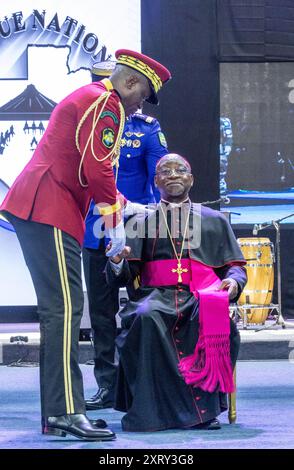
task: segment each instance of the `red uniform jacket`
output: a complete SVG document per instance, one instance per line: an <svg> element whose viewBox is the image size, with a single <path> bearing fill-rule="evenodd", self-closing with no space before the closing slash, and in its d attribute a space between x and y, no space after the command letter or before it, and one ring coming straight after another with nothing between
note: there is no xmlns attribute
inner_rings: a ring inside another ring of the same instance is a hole
<svg viewBox="0 0 294 470"><path fill-rule="evenodd" d="M1 206L0 210L5 210L21 218L55 226L74 237L82 246L84 235L84 222L91 198L97 203L102 202L111 205L108 213L114 216L114 226L120 216L120 211L115 204L117 200L117 192L110 158L98 163L92 155L91 145L88 146L83 163L82 170L83 182L87 183L87 187L82 187L79 181L78 172L81 159L81 155L76 146L75 137L77 126L85 112L98 97L107 90L111 91L111 95L96 127L94 141L94 151L97 157L102 158L108 154L116 137L120 123L119 96L113 89L110 80L102 80L82 87L69 95L57 105L52 114L46 131L31 159L12 186ZM80 149L82 153L92 129L93 115L93 110L80 129L79 138Z"/></svg>

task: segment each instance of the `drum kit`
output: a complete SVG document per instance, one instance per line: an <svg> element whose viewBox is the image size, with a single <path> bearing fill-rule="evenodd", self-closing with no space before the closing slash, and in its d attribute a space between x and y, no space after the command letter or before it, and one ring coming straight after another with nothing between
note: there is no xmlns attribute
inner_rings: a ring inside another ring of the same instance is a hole
<svg viewBox="0 0 294 470"><path fill-rule="evenodd" d="M285 321L282 314L281 283L281 266L280 243L280 223L284 220L294 216L294 212L282 218L254 225L253 232L254 237L244 238L238 238L237 240L244 257L247 262L246 266L248 281L236 305L230 306L230 315L234 320L236 324L240 318L243 320L243 328L246 329L250 325L262 325L255 331L259 331L274 326L280 326L284 328L288 327L293 328L294 324ZM257 237L258 232L271 226L275 227L276 232L275 245L271 242L269 238L261 237ZM203 202L202 205L220 204L230 204L230 198L223 196L216 200ZM275 264L277 271L277 291L278 303L272 304L274 281L274 268ZM241 215L242 214L229 211L222 211L222 213L228 220L231 224L231 214ZM275 318L275 322L264 327L266 320L271 318Z"/></svg>
<svg viewBox="0 0 294 470"><path fill-rule="evenodd" d="M290 323L285 322L282 313L281 290L281 267L280 244L280 222L285 219L294 216L294 213L280 219L269 222L254 225L253 234L257 236L257 232L272 225L276 230L276 251L274 245L269 238L262 237L238 238L237 240L244 257L247 262L246 266L248 281L240 297L237 305L233 309L233 314L236 318L236 311L243 321L243 328L247 329L248 325L263 325L257 331L278 325L283 328L294 326ZM272 304L274 281L274 267L276 263L277 273L277 284L278 304ZM276 319L275 323L264 327L266 320L273 316Z"/></svg>
<svg viewBox="0 0 294 470"><path fill-rule="evenodd" d="M275 257L273 244L269 238L252 237L250 238L238 238L237 240L244 257L247 262L246 266L248 281L238 301L238 310L242 316L244 329L249 324L264 324L269 314L275 310L279 312L279 304L272 304L273 289L274 283L274 267Z"/></svg>

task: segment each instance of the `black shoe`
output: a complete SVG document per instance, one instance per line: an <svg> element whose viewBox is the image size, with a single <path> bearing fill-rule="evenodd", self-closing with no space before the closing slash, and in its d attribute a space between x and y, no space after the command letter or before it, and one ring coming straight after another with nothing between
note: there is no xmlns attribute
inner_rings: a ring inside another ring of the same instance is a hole
<svg viewBox="0 0 294 470"><path fill-rule="evenodd" d="M96 394L94 396L87 400L85 400L86 410L93 410L107 408L111 408L114 406L113 393L110 389L106 388L100 388Z"/></svg>
<svg viewBox="0 0 294 470"><path fill-rule="evenodd" d="M107 428L107 424L105 420L101 419L89 419L90 423L94 426L98 428L104 429Z"/></svg>
<svg viewBox="0 0 294 470"><path fill-rule="evenodd" d="M216 430L221 429L221 425L218 419L216 418L215 418L203 423L199 424L193 427L196 429L205 430Z"/></svg>
<svg viewBox="0 0 294 470"><path fill-rule="evenodd" d="M95 441L105 441L114 440L116 437L112 430L95 427L90 421L85 414L67 414L60 416L46 418L42 427L42 433L48 435L53 435L61 437L65 437L68 433L80 439Z"/></svg>

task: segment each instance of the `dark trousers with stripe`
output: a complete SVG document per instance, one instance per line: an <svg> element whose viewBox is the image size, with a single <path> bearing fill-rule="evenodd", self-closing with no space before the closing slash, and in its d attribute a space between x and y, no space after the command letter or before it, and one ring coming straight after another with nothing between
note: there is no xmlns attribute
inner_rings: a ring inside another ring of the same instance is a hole
<svg viewBox="0 0 294 470"><path fill-rule="evenodd" d="M107 388L110 392L109 398L114 398L114 390L116 381L117 367L115 363L115 340L117 332L116 321L115 317L119 307L119 289L111 287L106 283L105 268L108 259L105 254L104 239L101 239L99 249L83 248L83 262L85 278L89 303L89 311L93 333L94 353L94 374L99 388Z"/></svg>
<svg viewBox="0 0 294 470"><path fill-rule="evenodd" d="M40 345L40 373L41 405L42 417L55 416L77 413L85 413L82 373L78 364L80 323L83 311L83 293L81 275L81 250L77 241L67 234L56 228L48 225L20 219L10 214L5 214L14 227L21 246L24 257L32 278L37 297L41 336Z"/></svg>

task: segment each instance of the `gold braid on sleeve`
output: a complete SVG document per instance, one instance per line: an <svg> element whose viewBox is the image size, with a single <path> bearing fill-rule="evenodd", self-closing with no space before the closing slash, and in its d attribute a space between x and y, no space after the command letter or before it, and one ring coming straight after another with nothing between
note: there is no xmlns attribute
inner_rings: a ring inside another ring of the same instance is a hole
<svg viewBox="0 0 294 470"><path fill-rule="evenodd" d="M82 154L78 172L79 181L82 187L87 187L88 185L82 181L82 167L86 152L91 142L91 151L92 155L97 162L102 162L111 157L112 166L116 165L116 178L118 173L118 169L120 152L120 145L125 123L125 113L122 104L119 102L120 119L118 133L112 149L107 155L100 159L95 153L94 148L94 142L95 130L99 120L111 95L111 92L105 92L95 100L85 112L78 124L76 131L75 139L76 147L81 154L81 151L79 141L79 136L81 128L89 115L93 111L93 115L92 128ZM98 108L101 103L102 105L98 115Z"/></svg>

